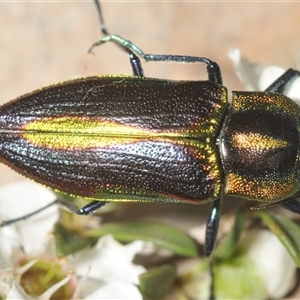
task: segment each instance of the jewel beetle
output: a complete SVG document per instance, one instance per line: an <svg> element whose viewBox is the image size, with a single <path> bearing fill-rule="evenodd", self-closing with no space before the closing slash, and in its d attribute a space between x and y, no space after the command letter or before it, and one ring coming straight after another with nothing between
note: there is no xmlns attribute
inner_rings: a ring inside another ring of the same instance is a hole
<svg viewBox="0 0 300 300"><path fill-rule="evenodd" d="M128 53L134 76L113 75L82 78L52 85L22 96L0 107L0 161L25 176L62 193L85 198L91 202L79 210L59 200L55 202L66 205L78 214L89 214L111 201L159 202L201 204L213 202L207 225L205 253L208 257L213 250L217 233L221 207L221 197L225 194L262 202L266 206L280 204L296 213L300 213L300 205L298 201L299 187L299 117L300 109L295 102L283 95L284 88L300 73L296 70L290 69L263 92L233 92L231 105L228 101L227 89L222 84L221 72L217 63L205 57L145 54L133 43L116 35L110 35L101 21L104 37L92 47L112 40ZM139 57L149 61L162 61L192 63L203 63L207 65L208 81L175 81L145 77ZM2 227L16 220L2 222Z"/></svg>

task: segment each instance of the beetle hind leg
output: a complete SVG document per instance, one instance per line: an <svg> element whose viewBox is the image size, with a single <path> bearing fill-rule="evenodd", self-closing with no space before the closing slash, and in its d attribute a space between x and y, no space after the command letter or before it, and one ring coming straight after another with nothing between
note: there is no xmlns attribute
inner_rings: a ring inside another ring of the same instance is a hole
<svg viewBox="0 0 300 300"><path fill-rule="evenodd" d="M205 255L208 259L210 257L215 247L218 231L222 205L222 198L220 197L214 201L212 205L208 220L207 222L205 239L204 252ZM211 277L210 294L210 300L214 300L215 299L214 292L214 262L212 258L209 263L209 268Z"/></svg>
<svg viewBox="0 0 300 300"><path fill-rule="evenodd" d="M95 200L88 203L88 204L84 206L79 209L73 202L62 200L56 200L56 204L57 203L65 208L69 211L76 214L81 215L88 215L95 212L100 209L107 205L110 202Z"/></svg>
<svg viewBox="0 0 300 300"><path fill-rule="evenodd" d="M205 256L208 257L210 256L214 249L217 237L218 230L221 213L221 199L219 198L213 202L210 213L207 223L205 240L204 251Z"/></svg>
<svg viewBox="0 0 300 300"><path fill-rule="evenodd" d="M4 227L10 225L14 223L28 219L33 216L45 210L51 206L52 206L59 203L60 200L56 199L43 207L37 210L22 216L21 217L9 220L6 220L0 221L0 227Z"/></svg>
<svg viewBox="0 0 300 300"><path fill-rule="evenodd" d="M69 211L76 214L81 215L87 215L95 212L101 208L107 205L109 202L99 201L96 200L91 202L79 209L74 203L68 201L57 199L37 210L27 214L15 219L7 220L0 221L0 227L3 227L28 219L33 216L45 210L51 206L55 205L59 205L65 208Z"/></svg>
<svg viewBox="0 0 300 300"><path fill-rule="evenodd" d="M109 202L94 200L96 201L93 201L84 206L77 211L77 214L83 215L87 215L93 213L102 208L106 206Z"/></svg>

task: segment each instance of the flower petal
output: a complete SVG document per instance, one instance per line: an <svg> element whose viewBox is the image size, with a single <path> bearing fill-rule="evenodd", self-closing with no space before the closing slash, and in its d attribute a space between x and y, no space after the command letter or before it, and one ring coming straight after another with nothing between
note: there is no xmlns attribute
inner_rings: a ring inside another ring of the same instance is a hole
<svg viewBox="0 0 300 300"><path fill-rule="evenodd" d="M73 262L75 266L76 273L80 276L84 276L89 271L89 277L107 282L127 282L135 284L139 283L138 276L145 272L145 268L132 263L134 256L143 249L144 242L138 241L132 243L124 246L114 240L112 236L108 235L100 239L95 247L84 250L75 255Z"/></svg>
<svg viewBox="0 0 300 300"><path fill-rule="evenodd" d="M86 299L127 299L142 300L143 298L139 290L135 285L127 283L121 282L113 282L106 284L91 294L87 295Z"/></svg>
<svg viewBox="0 0 300 300"><path fill-rule="evenodd" d="M32 212L46 205L55 200L55 195L49 190L36 183L29 181L20 181L0 188L0 210L2 219L13 219ZM19 236L19 239L25 252L32 255L42 252L47 245L47 241L49 238L48 234L52 229L54 224L57 220L59 215L58 212L58 207L54 205L32 217L27 220L18 222L14 224Z"/></svg>
<svg viewBox="0 0 300 300"><path fill-rule="evenodd" d="M253 261L263 278L268 292L268 298L277 299L284 297L295 285L296 277L296 266L286 250L274 234L267 230L249 230L239 243L242 245L243 249L247 249L247 256Z"/></svg>
<svg viewBox="0 0 300 300"><path fill-rule="evenodd" d="M263 70L263 67L257 64L249 63L246 59L242 57L240 52L239 49L231 49L228 53L229 58L233 61L233 64L236 71L236 73L239 79L244 86L247 91L258 91L259 89L259 79L261 74Z"/></svg>
<svg viewBox="0 0 300 300"><path fill-rule="evenodd" d="M15 299L21 300L25 299L23 300L31 299L31 297L30 297L26 294L24 290L20 285L15 282L14 281L10 290L7 295L7 300L17 300Z"/></svg>
<svg viewBox="0 0 300 300"><path fill-rule="evenodd" d="M270 66L263 69L260 75L259 81L258 88L259 91L263 91L267 89L270 85L280 77L285 71L284 69L276 66Z"/></svg>

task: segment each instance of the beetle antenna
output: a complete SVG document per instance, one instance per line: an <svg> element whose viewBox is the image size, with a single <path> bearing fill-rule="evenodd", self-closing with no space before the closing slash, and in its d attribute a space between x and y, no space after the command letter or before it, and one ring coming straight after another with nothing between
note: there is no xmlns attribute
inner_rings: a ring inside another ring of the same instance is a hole
<svg viewBox="0 0 300 300"><path fill-rule="evenodd" d="M100 22L100 27L101 31L105 36L109 34L106 27L102 13L102 12L99 0L95 0L95 2L99 18Z"/></svg>

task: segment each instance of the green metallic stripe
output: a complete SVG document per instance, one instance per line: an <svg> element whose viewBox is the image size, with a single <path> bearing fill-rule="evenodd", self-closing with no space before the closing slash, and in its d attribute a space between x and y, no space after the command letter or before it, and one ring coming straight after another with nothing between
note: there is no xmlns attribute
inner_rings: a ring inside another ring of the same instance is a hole
<svg viewBox="0 0 300 300"><path fill-rule="evenodd" d="M109 122L72 117L63 117L59 118L48 118L34 121L23 126L22 136L31 143L43 147L47 147L57 149L73 149L103 147L116 144L131 143L138 140L142 137L151 136L151 132L139 129L132 126L127 126Z"/></svg>
<svg viewBox="0 0 300 300"><path fill-rule="evenodd" d="M143 129L132 126L124 125L113 122L95 120L86 118L70 117L61 117L59 118L46 118L31 122L23 126L22 131L23 137L31 143L44 147L48 147L57 149L105 147L110 145L126 143L131 143L141 139L162 137L167 139L175 137L179 137L182 135L182 131L156 131Z"/></svg>

